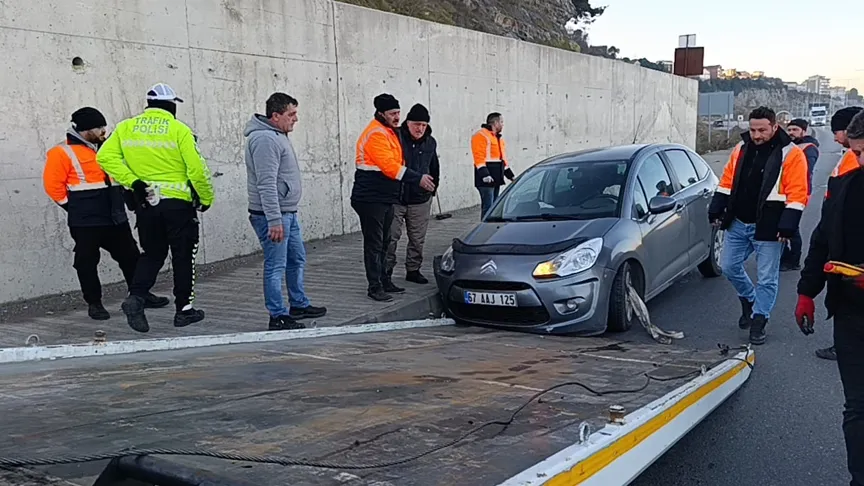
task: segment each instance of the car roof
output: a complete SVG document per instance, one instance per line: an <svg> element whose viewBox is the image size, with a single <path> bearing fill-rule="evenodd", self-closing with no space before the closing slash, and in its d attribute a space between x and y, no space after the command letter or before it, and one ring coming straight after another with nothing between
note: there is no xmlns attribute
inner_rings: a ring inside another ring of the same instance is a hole
<svg viewBox="0 0 864 486"><path fill-rule="evenodd" d="M646 149L653 148L661 149L674 148L691 150L681 145L675 144L667 144L653 143L651 144L633 144L591 149L555 155L540 162L535 166L542 166L564 164L572 164L584 162L591 162L617 160L624 160L631 161L641 152Z"/></svg>

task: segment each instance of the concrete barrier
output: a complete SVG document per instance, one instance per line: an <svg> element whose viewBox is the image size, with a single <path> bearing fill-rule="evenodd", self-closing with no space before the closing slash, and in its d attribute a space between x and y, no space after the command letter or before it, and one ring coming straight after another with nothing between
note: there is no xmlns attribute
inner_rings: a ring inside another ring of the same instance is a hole
<svg viewBox="0 0 864 486"><path fill-rule="evenodd" d="M168 82L186 99L177 116L195 129L215 179L217 203L202 219L201 262L209 263L253 252L259 247L247 220L242 128L253 112L263 111L263 102L272 91L286 91L300 100L300 122L292 136L303 170L305 188L301 211L307 240L355 231L359 226L348 201L353 180L355 140L373 114L372 97L386 91L401 99L404 112L416 101L429 106L442 162L441 202L446 212L476 204L468 140L489 111L502 111L511 162L517 172L551 154L612 144L655 141L695 144L697 82L627 64L323 0L268 0L220 0L91 0L87 2L33 0L8 4L0 12L0 44L7 56L0 94L0 107L7 115L0 120L0 267L0 303L77 289L64 213L45 196L40 179L46 150L62 140L71 112L84 105L102 109L111 125L142 110L146 89L155 82ZM104 262L104 282L120 280L113 262Z"/></svg>

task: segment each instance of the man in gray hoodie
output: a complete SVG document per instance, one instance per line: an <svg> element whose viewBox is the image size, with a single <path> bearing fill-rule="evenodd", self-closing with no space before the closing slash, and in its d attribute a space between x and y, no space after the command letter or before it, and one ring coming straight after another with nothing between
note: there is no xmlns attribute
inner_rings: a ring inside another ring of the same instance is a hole
<svg viewBox="0 0 864 486"><path fill-rule="evenodd" d="M304 328L299 319L320 317L326 314L326 308L312 306L304 291L303 277L306 259L306 255L297 212L302 193L302 176L294 148L287 134L293 131L297 119L298 101L285 93L273 93L266 102L266 115L255 114L247 124L244 133L247 139L245 153L250 220L264 251L264 270L263 274L265 305L270 315L269 330L298 329ZM287 280L290 309L285 307L282 292L283 280Z"/></svg>

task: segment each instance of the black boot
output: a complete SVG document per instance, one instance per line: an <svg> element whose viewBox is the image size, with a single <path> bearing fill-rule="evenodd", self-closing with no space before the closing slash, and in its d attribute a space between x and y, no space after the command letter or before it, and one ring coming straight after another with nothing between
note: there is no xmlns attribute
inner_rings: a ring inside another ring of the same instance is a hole
<svg viewBox="0 0 864 486"><path fill-rule="evenodd" d="M377 288L370 288L367 293L368 297L375 301L382 302L388 302L393 300L393 296L385 292L384 289L375 287Z"/></svg>
<svg viewBox="0 0 864 486"><path fill-rule="evenodd" d="M795 262L789 261L785 261L787 262L781 262L780 269L781 272L797 271L801 269L800 264Z"/></svg>
<svg viewBox="0 0 864 486"><path fill-rule="evenodd" d="M289 316L284 316L274 317L271 316L269 321L268 330L272 331L279 330L292 330L303 329L307 326L295 320Z"/></svg>
<svg viewBox="0 0 864 486"><path fill-rule="evenodd" d="M750 327L752 323L752 313L754 304L745 298L739 296L740 304L741 302L742 314L739 320L739 329L746 329Z"/></svg>
<svg viewBox="0 0 864 486"><path fill-rule="evenodd" d="M405 289L395 285L390 278L386 278L383 283L383 288L384 292L391 294L396 293L401 293L405 292Z"/></svg>
<svg viewBox="0 0 864 486"><path fill-rule="evenodd" d="M836 353L835 346L829 346L831 347L821 349L817 349L815 353L817 357L822 359L836 361L837 357Z"/></svg>
<svg viewBox="0 0 864 486"><path fill-rule="evenodd" d="M193 308L188 310L178 311L175 313L174 322L174 327L184 327L201 321L206 317L203 310Z"/></svg>
<svg viewBox="0 0 864 486"><path fill-rule="evenodd" d="M130 295L123 301L121 308L127 318L127 323L133 330L144 333L149 332L149 325L144 311L145 307L145 302L144 298L138 296Z"/></svg>
<svg viewBox="0 0 864 486"><path fill-rule="evenodd" d="M102 321L110 319L110 314L104 307L102 303L94 303L88 305L88 316L92 319Z"/></svg>
<svg viewBox="0 0 864 486"><path fill-rule="evenodd" d="M167 306L170 302L169 298L157 296L151 293L147 293L149 294L144 298L144 307L147 309L152 309L161 308Z"/></svg>
<svg viewBox="0 0 864 486"><path fill-rule="evenodd" d="M406 279L407 281L419 284L424 285L429 283L429 281L426 277L422 275L420 271L409 271L406 275Z"/></svg>
<svg viewBox="0 0 864 486"><path fill-rule="evenodd" d="M767 334L766 333L766 328L768 320L764 315L756 314L753 317L750 329L749 342L754 345L761 345L765 343Z"/></svg>

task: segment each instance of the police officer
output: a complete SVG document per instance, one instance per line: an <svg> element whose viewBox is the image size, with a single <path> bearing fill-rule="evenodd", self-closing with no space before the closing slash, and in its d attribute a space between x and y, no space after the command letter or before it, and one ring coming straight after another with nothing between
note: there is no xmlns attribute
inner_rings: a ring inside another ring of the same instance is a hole
<svg viewBox="0 0 864 486"><path fill-rule="evenodd" d="M122 185L132 189L135 201L139 239L144 252L139 260L129 295L121 306L131 328L140 332L148 332L149 326L144 312L145 299L153 285L170 249L172 258L175 304L174 327L183 327L204 319L204 311L193 308L194 296L195 262L199 239L199 224L196 211L205 212L213 203L214 193L209 170L198 150L195 136L189 127L175 118L177 103L182 101L171 87L162 82L153 86L147 93L147 108L142 114L119 123L116 129L99 150L97 160L104 170Z"/></svg>
<svg viewBox="0 0 864 486"><path fill-rule="evenodd" d="M825 303L829 318L833 317L836 357L845 397L843 429L846 442L848 467L852 477L851 486L864 486L864 372L864 306L864 275L848 276L832 273L825 263L837 262L864 267L864 154L864 112L856 114L845 130L852 156L842 158L829 180L820 220L811 238L810 246L798 285L798 300L795 312L796 321L805 335L812 334L815 317L815 298L828 283Z"/></svg>
<svg viewBox="0 0 864 486"><path fill-rule="evenodd" d="M83 297L88 306L88 315L93 320L110 320L110 314L102 304L102 291L98 268L102 249L106 250L119 265L128 286L131 286L139 255L139 249L133 237L124 205L123 189L107 176L96 161L98 146L105 141L107 123L103 114L95 108L83 107L71 114L72 127L66 132L65 142L48 149L43 175L43 183L46 193L66 212L70 234L74 241L74 263ZM166 298L148 294L144 297L145 307L152 308L164 307L171 302Z"/></svg>

